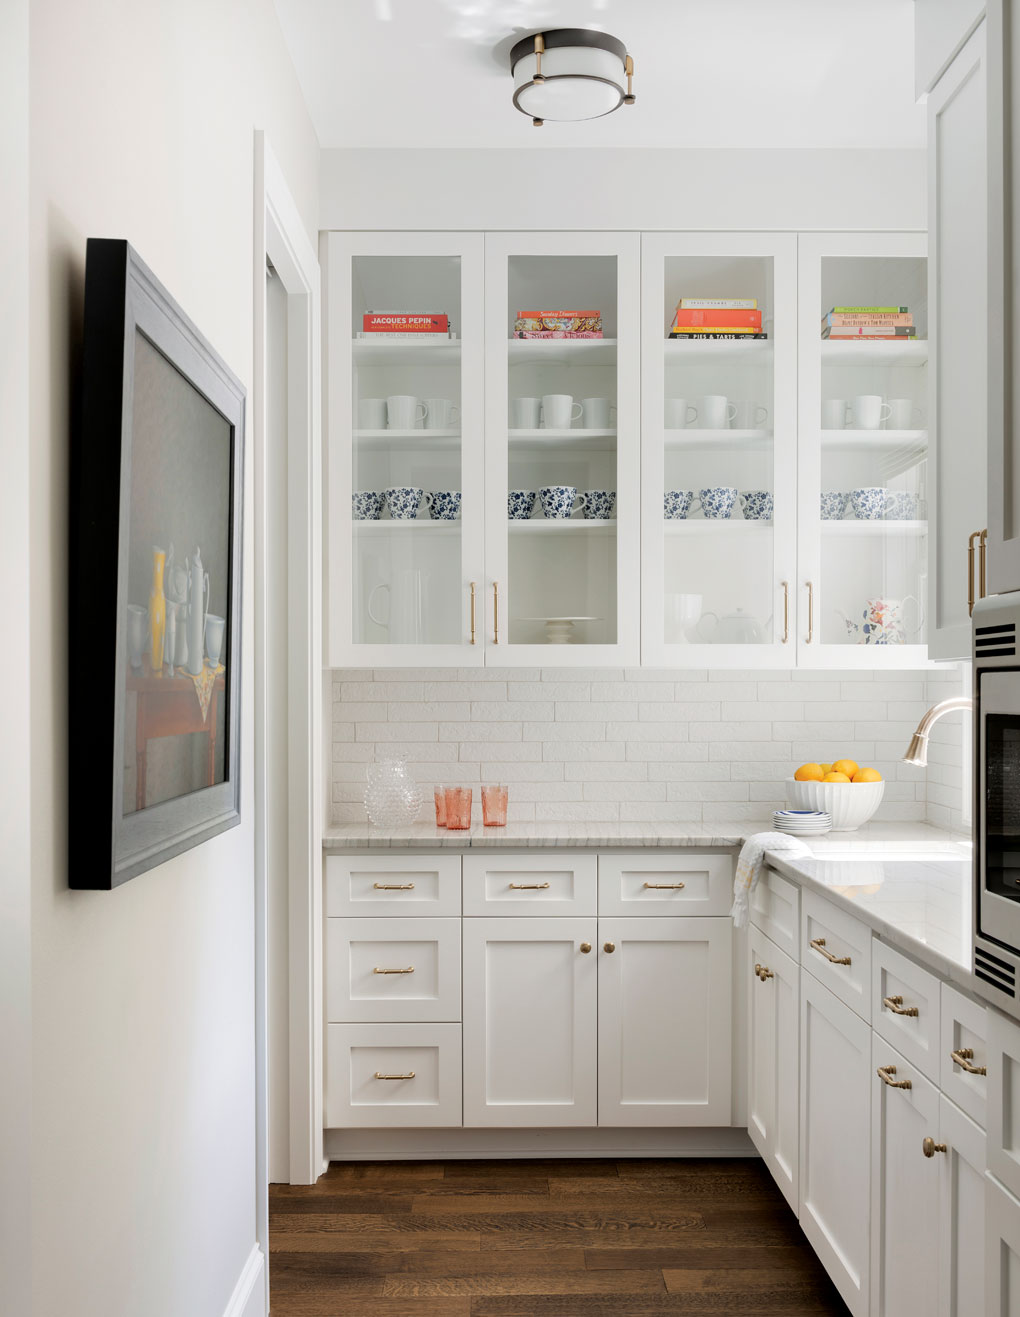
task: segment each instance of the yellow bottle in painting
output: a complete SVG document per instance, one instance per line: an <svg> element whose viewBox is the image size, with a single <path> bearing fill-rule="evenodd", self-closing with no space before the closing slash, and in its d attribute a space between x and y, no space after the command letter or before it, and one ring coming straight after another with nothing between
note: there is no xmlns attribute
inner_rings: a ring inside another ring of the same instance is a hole
<svg viewBox="0 0 1020 1317"><path fill-rule="evenodd" d="M164 549L153 546L153 575L149 599L150 664L153 672L162 672L166 616L166 609L163 580L166 555Z"/></svg>

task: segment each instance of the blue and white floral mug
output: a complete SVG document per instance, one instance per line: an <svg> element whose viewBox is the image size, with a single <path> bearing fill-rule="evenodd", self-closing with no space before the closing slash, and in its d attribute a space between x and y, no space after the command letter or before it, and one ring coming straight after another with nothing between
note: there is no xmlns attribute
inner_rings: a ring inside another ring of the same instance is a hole
<svg viewBox="0 0 1020 1317"><path fill-rule="evenodd" d="M527 490L509 490L508 495L508 518L516 520L530 519L536 499L536 492Z"/></svg>
<svg viewBox="0 0 1020 1317"><path fill-rule="evenodd" d="M565 519L570 517L581 505L576 487L558 486L542 487L539 491L539 496L545 517L551 519Z"/></svg>
<svg viewBox="0 0 1020 1317"><path fill-rule="evenodd" d="M729 519L737 499L737 489L733 487L712 487L699 490L700 500L705 517L712 519Z"/></svg>
<svg viewBox="0 0 1020 1317"><path fill-rule="evenodd" d="M460 491L430 491L425 493L425 499L432 519L451 521L459 519L461 513L462 495Z"/></svg>
<svg viewBox="0 0 1020 1317"><path fill-rule="evenodd" d="M352 493L352 514L354 520L379 520L384 500L383 493L375 491L360 491Z"/></svg>
<svg viewBox="0 0 1020 1317"><path fill-rule="evenodd" d="M850 491L850 501L857 519L862 520L875 520L882 519L885 515L887 491L885 487L863 487Z"/></svg>
<svg viewBox="0 0 1020 1317"><path fill-rule="evenodd" d="M891 520L914 520L918 518L919 502L918 495L911 491L887 491L884 519Z"/></svg>
<svg viewBox="0 0 1020 1317"><path fill-rule="evenodd" d="M385 490L385 497L392 519L407 520L416 518L421 504L424 492L422 488L408 487L395 487Z"/></svg>
<svg viewBox="0 0 1020 1317"><path fill-rule="evenodd" d="M822 520L843 520L850 494L846 491L822 491L820 495L820 516Z"/></svg>
<svg viewBox="0 0 1020 1317"><path fill-rule="evenodd" d="M584 518L594 520L608 520L612 518L616 500L616 491L606 490L588 490L581 496Z"/></svg>
<svg viewBox="0 0 1020 1317"><path fill-rule="evenodd" d="M694 510L692 504L700 505L700 500L696 499L692 490L675 490L664 490L664 519L671 520L686 519L690 511Z"/></svg>
<svg viewBox="0 0 1020 1317"><path fill-rule="evenodd" d="M741 491L739 498L745 520L762 521L769 521L773 519L774 497L771 491L762 490Z"/></svg>

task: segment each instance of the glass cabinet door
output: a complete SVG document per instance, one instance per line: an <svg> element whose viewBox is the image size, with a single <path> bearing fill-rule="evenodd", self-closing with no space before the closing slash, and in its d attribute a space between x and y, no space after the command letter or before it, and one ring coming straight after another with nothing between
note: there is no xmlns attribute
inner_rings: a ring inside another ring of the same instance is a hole
<svg viewBox="0 0 1020 1317"><path fill-rule="evenodd" d="M639 662L638 281L637 235L571 233L486 236L487 442L486 598L484 611L489 662L553 665Z"/></svg>
<svg viewBox="0 0 1020 1317"><path fill-rule="evenodd" d="M928 580L927 513L927 266L925 235L810 235L800 237L801 414L800 435L802 607L799 635L800 662L810 666L918 666L926 660Z"/></svg>
<svg viewBox="0 0 1020 1317"><path fill-rule="evenodd" d="M646 663L699 667L793 666L793 576L796 546L796 239L790 235L730 234L645 235L643 242L643 523L644 651Z"/></svg>
<svg viewBox="0 0 1020 1317"><path fill-rule="evenodd" d="M330 511L329 524L330 661L334 664L424 665L451 662L466 666L482 662L481 595L483 490L482 391L482 241L477 235L330 234L328 249L328 310Z"/></svg>

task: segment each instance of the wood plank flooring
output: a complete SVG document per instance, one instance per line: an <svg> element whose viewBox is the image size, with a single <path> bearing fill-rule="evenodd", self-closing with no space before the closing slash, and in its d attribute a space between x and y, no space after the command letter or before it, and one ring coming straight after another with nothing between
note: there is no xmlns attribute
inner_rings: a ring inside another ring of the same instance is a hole
<svg viewBox="0 0 1020 1317"><path fill-rule="evenodd" d="M652 1317L664 1313L693 1317L847 1317L848 1312L801 1233L796 1220L760 1160L719 1160L422 1162L333 1164L315 1186L270 1186L271 1309L274 1317L589 1317Z"/></svg>

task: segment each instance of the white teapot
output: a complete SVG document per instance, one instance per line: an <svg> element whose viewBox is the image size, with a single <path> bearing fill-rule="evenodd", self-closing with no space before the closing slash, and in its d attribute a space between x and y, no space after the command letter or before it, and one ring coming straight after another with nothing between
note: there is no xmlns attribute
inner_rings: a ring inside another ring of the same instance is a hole
<svg viewBox="0 0 1020 1317"><path fill-rule="evenodd" d="M698 623L696 628L699 639L703 642L718 644L760 644L766 642L768 631L772 623L772 616L763 624L756 618L738 607L734 612L720 617L710 610L704 613ZM706 629L707 619L712 619L712 624Z"/></svg>

